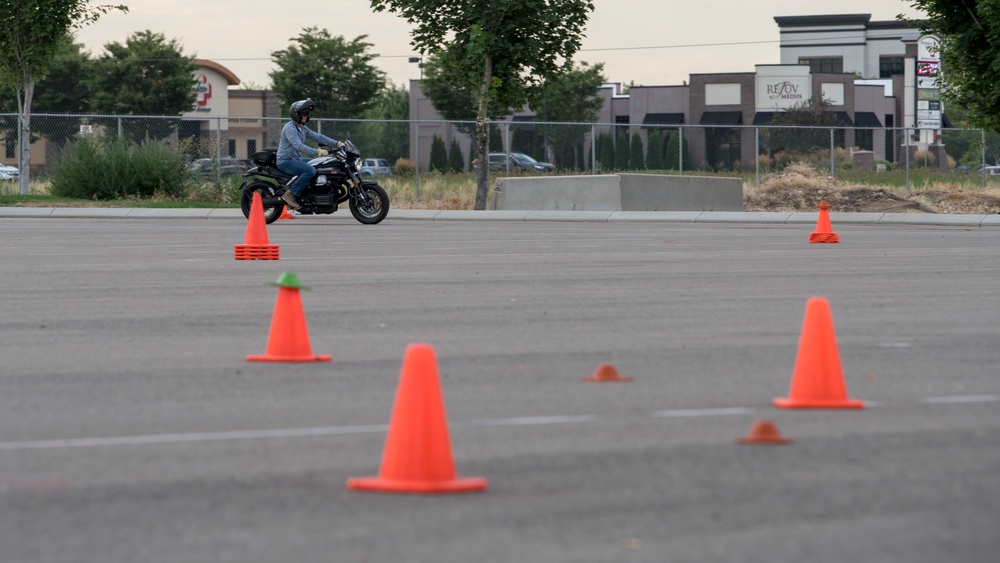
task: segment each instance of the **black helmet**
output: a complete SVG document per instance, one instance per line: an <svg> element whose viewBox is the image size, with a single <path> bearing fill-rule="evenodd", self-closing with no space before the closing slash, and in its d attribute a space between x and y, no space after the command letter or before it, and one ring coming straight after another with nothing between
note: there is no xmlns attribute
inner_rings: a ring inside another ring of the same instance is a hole
<svg viewBox="0 0 1000 563"><path fill-rule="evenodd" d="M303 116L308 116L310 112L316 108L315 103L311 100L308 99L295 102L290 106L290 117L294 122L302 124L303 120Z"/></svg>

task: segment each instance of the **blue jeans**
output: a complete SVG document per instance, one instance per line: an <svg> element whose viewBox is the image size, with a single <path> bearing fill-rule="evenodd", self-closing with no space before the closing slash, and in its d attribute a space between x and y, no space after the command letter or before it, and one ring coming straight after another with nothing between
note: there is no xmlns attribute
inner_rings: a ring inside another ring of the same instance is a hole
<svg viewBox="0 0 1000 563"><path fill-rule="evenodd" d="M286 173L298 176L291 185L289 189L296 197L300 196L307 186L310 181L316 176L317 170L312 166L308 164L309 158L302 157L298 160L288 160L278 163L278 168Z"/></svg>

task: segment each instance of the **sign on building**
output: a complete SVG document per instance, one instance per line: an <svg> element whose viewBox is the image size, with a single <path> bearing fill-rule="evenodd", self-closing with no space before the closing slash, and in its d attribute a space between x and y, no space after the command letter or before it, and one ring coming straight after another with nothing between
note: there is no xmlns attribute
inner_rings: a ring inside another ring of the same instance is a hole
<svg viewBox="0 0 1000 563"><path fill-rule="evenodd" d="M917 91L917 129L940 129L942 125L942 109L940 99L940 89L938 78L941 72L938 39L933 36L921 36L918 41L916 69Z"/></svg>

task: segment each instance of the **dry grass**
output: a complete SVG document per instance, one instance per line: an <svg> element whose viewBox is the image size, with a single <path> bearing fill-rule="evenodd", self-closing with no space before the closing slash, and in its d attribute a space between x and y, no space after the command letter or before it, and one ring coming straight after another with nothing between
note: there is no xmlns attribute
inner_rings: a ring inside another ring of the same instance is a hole
<svg viewBox="0 0 1000 563"><path fill-rule="evenodd" d="M852 184L817 171L807 164L794 163L781 172L762 177L760 185L745 185L745 210L750 211L812 211L819 202L824 200L831 204L834 211L877 212L944 213L990 214L1000 213L1000 188L973 189L954 183L936 183L924 186L907 193L905 189Z"/></svg>

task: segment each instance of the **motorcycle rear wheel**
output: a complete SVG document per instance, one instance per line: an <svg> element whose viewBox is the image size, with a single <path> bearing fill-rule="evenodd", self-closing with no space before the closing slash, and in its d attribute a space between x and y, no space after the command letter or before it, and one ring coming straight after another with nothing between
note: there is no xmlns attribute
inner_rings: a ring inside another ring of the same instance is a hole
<svg viewBox="0 0 1000 563"><path fill-rule="evenodd" d="M380 185L373 183L365 183L361 188L367 197L368 203L359 205L359 199L351 197L350 202L350 209L352 214L356 220L363 224L376 224L380 222L387 216L389 209L389 198L386 192Z"/></svg>
<svg viewBox="0 0 1000 563"><path fill-rule="evenodd" d="M268 182L257 180L244 188L241 198L241 209L245 217L249 219L251 211L253 193L256 192L260 194L262 200L269 198L274 198L276 191L276 186ZM271 224L279 218L284 208L284 204L270 207L265 205L263 208L263 213L266 224Z"/></svg>

